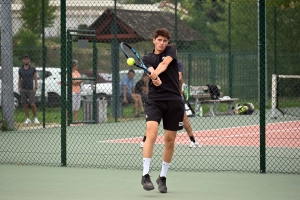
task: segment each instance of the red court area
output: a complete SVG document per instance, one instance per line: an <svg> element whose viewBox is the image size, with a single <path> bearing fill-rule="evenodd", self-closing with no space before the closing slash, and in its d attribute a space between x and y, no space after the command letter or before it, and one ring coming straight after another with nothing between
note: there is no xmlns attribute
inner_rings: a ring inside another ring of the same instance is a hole
<svg viewBox="0 0 300 200"><path fill-rule="evenodd" d="M246 126L227 128L208 130L194 131L194 135L197 140L203 145L208 146L259 146L260 142L260 130L258 125L254 125L252 126ZM266 146L271 147L287 147L300 148L300 121L292 121L290 122L284 122L269 124L267 124L266 129ZM127 138L112 140L100 141L98 142L119 143L141 143L142 137L138 138ZM176 138L176 145L185 145L189 144L190 140L186 132L179 132ZM155 144L163 144L163 136L158 136Z"/></svg>

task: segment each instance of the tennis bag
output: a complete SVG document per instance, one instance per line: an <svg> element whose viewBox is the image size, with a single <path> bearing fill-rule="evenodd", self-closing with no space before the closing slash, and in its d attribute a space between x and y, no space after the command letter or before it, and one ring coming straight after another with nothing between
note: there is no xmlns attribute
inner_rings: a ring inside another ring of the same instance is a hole
<svg viewBox="0 0 300 200"><path fill-rule="evenodd" d="M218 85L211 85L207 84L206 86L208 87L210 94L212 100L216 100L219 99L220 95L220 92L217 86Z"/></svg>
<svg viewBox="0 0 300 200"><path fill-rule="evenodd" d="M239 103L238 106L235 111L236 114L243 115L250 115L254 113L254 106L253 104L248 102L249 103L245 103L241 105Z"/></svg>

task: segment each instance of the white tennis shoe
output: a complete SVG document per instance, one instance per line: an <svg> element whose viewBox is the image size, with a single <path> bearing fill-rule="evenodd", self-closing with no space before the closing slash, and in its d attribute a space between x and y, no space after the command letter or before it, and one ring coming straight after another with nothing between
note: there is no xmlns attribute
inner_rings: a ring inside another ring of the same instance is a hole
<svg viewBox="0 0 300 200"><path fill-rule="evenodd" d="M139 148L143 148L144 144L143 140L142 143L141 141L139 146L141 147Z"/></svg>
<svg viewBox="0 0 300 200"><path fill-rule="evenodd" d="M194 148L201 147L200 143L197 141L195 143L191 141L189 145L190 148Z"/></svg>
<svg viewBox="0 0 300 200"><path fill-rule="evenodd" d="M28 118L27 118L24 123L25 124L30 124L31 122L32 121Z"/></svg>
<svg viewBox="0 0 300 200"><path fill-rule="evenodd" d="M39 120L36 118L34 118L34 123L36 124L40 124Z"/></svg>

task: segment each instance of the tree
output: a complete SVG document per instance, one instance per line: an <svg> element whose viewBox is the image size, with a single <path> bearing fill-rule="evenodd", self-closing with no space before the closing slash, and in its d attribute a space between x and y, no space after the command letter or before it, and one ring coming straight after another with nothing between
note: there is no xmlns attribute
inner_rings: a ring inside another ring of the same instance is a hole
<svg viewBox="0 0 300 200"><path fill-rule="evenodd" d="M24 21L23 28L30 30L35 34L39 36L42 32L42 0L23 0L23 6L21 10L21 17ZM53 25L55 18L54 12L56 11L56 7L54 6L49 5L49 0L43 0L44 2L44 19L45 21L44 26L46 27L50 27Z"/></svg>

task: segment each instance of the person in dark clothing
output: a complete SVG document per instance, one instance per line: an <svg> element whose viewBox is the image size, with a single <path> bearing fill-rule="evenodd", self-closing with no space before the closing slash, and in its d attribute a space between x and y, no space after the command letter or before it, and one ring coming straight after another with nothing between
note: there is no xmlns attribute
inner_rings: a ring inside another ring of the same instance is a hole
<svg viewBox="0 0 300 200"><path fill-rule="evenodd" d="M39 124L40 123L37 117L37 110L35 102L35 94L38 88L38 83L37 79L36 70L34 67L30 66L30 59L29 55L24 55L23 58L23 66L20 67L19 72L18 84L18 88L21 98L21 102L23 105L24 110L26 118L25 122L23 123L27 124L31 123L31 121L29 117L28 104L31 106L34 118L34 122L35 124ZM34 85L33 83L34 80Z"/></svg>
<svg viewBox="0 0 300 200"><path fill-rule="evenodd" d="M149 87L148 86L149 82L149 78L147 74L148 73L144 73L141 78L136 84L135 87L135 91L137 95L138 93L141 97L143 103L147 102L145 101L147 100Z"/></svg>
<svg viewBox="0 0 300 200"><path fill-rule="evenodd" d="M150 175L150 165L154 146L158 133L158 128L161 121L163 121L164 135L164 148L161 172L156 181L158 185L158 190L162 193L167 193L166 177L174 151L174 145L177 131L183 129L183 124L184 106L179 89L179 79L177 61L176 50L168 45L170 37L170 32L164 28L154 30L153 39L154 48L153 52L148 54L143 57L143 62L151 73L149 76L150 78L148 98L146 102L146 133L147 139L145 142L143 149L143 171L141 183L144 189L148 191L154 189L153 183L151 182Z"/></svg>

